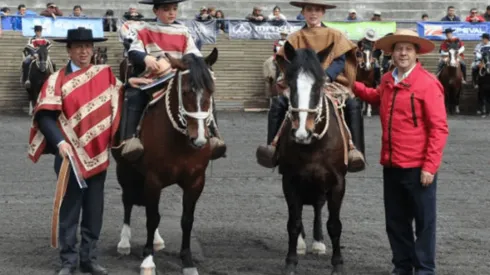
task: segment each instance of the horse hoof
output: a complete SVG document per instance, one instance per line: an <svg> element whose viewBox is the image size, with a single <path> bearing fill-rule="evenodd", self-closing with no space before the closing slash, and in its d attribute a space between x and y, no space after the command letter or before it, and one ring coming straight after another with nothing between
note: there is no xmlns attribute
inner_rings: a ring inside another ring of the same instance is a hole
<svg viewBox="0 0 490 275"><path fill-rule="evenodd" d="M345 274L343 270L343 265L336 265L338 266L334 266L331 275L343 275Z"/></svg>
<svg viewBox="0 0 490 275"><path fill-rule="evenodd" d="M314 241L312 245L312 253L318 255L322 255L326 254L326 247L324 243L322 242Z"/></svg>
<svg viewBox="0 0 490 275"><path fill-rule="evenodd" d="M155 243L153 244L153 248L155 252L162 250L165 248L165 243L163 242L161 243Z"/></svg>
<svg viewBox="0 0 490 275"><path fill-rule="evenodd" d="M158 251L163 250L165 247L165 243L163 239L160 235L158 229L155 231L154 238L153 248L155 252Z"/></svg>
<svg viewBox="0 0 490 275"><path fill-rule="evenodd" d="M154 262L153 261L153 256L150 255L145 258L140 267L140 275L156 275L156 266Z"/></svg>
<svg viewBox="0 0 490 275"><path fill-rule="evenodd" d="M183 275L199 275L198 270L197 272L197 268L193 267L191 268L183 268Z"/></svg>
<svg viewBox="0 0 490 275"><path fill-rule="evenodd" d="M130 246L124 246L118 245L117 250L118 253L122 255L130 255L131 250Z"/></svg>
<svg viewBox="0 0 490 275"><path fill-rule="evenodd" d="M297 254L300 255L305 255L306 253L306 244L303 238L300 233L299 237L298 235L297 248Z"/></svg>

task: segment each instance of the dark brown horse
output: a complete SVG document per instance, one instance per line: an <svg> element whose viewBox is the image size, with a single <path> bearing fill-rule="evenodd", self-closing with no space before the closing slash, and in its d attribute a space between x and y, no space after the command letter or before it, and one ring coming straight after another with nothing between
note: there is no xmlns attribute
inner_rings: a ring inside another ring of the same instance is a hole
<svg viewBox="0 0 490 275"><path fill-rule="evenodd" d="M28 78L30 82L30 86L25 88L28 94L29 102L29 115L32 115L33 107L36 103L39 94L42 87L44 83L47 79L56 69L55 64L50 60L47 45L42 45L36 50L35 59L31 63L29 67Z"/></svg>
<svg viewBox="0 0 490 275"><path fill-rule="evenodd" d="M374 50L372 43L361 43L356 54L357 56L357 68L356 81L364 83L368 87L375 88L376 86L375 69L374 71L375 59L373 56ZM367 117L371 117L372 111L372 106L364 101L363 103L363 113L365 109Z"/></svg>
<svg viewBox="0 0 490 275"><path fill-rule="evenodd" d="M94 54L91 59L91 64L97 65L106 64L108 60L107 49L107 47L103 47L103 48L98 47L94 53Z"/></svg>
<svg viewBox="0 0 490 275"><path fill-rule="evenodd" d="M155 264L153 260L154 251L164 248L164 243L157 230L160 222L159 204L161 189L177 183L183 191L183 211L181 219L182 235L182 241L180 254L185 274L194 275L198 273L193 261L190 246L190 238L193 225L195 208L205 184L205 172L211 158L211 150L209 144L209 123L215 123L212 114L213 104L212 96L215 88L213 78L210 72L210 67L216 62L219 52L215 49L207 58L198 57L193 54L187 54L181 59L176 59L167 54L171 66L177 71L166 87L165 96L149 108L142 122L140 136L145 149L145 153L137 164L127 163L120 155L120 149L113 149L112 153L117 163L116 171L118 180L122 188L122 199L124 206L124 223L121 234L121 239L117 248L119 253L130 254L130 218L133 205L145 206L146 210L146 218L147 240L143 252L144 260L141 266L142 271L149 272L155 272Z"/></svg>
<svg viewBox="0 0 490 275"><path fill-rule="evenodd" d="M340 211L345 191L345 177L347 170L347 140L344 135L345 129L339 118L336 107L324 93L324 71L321 64L329 54L334 44L316 54L312 49L301 49L295 50L287 41L284 47L286 56L289 63L282 57L278 57L278 64L285 73L285 80L290 88L289 94L290 106L278 145L279 171L282 175L282 187L288 207L289 218L287 224L289 243L285 269L285 274L290 275L296 274L296 267L298 263L298 252L304 252L304 229L302 221L302 211L304 205L312 205L314 210L314 227L312 252L318 254L325 254L325 247L322 228L322 209L325 203L328 203L329 217L326 225L331 241L333 250L331 260L333 267L332 274L343 274L343 257L341 253L340 240L342 229L342 224L340 220Z"/></svg>
<svg viewBox="0 0 490 275"><path fill-rule="evenodd" d="M459 101L460 95L462 88L462 84L463 76L460 65L459 55L458 53L459 47L457 43L452 43L449 45L448 56L444 67L439 74L438 78L444 88L445 98L445 103L449 114L459 114Z"/></svg>

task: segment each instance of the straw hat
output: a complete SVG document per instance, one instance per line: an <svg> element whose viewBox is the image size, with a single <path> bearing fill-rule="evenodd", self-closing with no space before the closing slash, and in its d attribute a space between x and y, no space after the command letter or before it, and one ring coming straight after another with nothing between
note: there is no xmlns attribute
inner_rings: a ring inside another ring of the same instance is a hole
<svg viewBox="0 0 490 275"><path fill-rule="evenodd" d="M391 35L383 37L376 41L375 47L385 52L392 52L393 46L397 43L402 42L413 43L419 47L418 54L423 54L430 53L435 48L435 44L429 40L424 38L419 37L417 33L411 30L407 29L398 29Z"/></svg>
<svg viewBox="0 0 490 275"><path fill-rule="evenodd" d="M377 34L375 30L371 28L369 28L365 30L364 34L364 38L368 40L368 41L372 41L373 42L377 40Z"/></svg>
<svg viewBox="0 0 490 275"><path fill-rule="evenodd" d="M333 9L337 7L334 5L329 4L324 1L320 0L299 0L297 1L292 1L288 3L293 6L302 8L308 5L320 6L323 7L325 9Z"/></svg>

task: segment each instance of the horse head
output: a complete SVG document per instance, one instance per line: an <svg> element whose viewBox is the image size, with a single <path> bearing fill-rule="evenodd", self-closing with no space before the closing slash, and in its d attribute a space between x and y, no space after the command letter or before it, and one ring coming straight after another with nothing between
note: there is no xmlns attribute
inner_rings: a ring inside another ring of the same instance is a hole
<svg viewBox="0 0 490 275"><path fill-rule="evenodd" d="M108 59L107 52L107 47L103 47L103 48L98 47L94 54L94 55L92 58L92 63L95 65L102 64L106 64Z"/></svg>
<svg viewBox="0 0 490 275"><path fill-rule="evenodd" d="M177 69L176 73L177 85L172 85L170 92L177 92L178 104L178 117L181 124L185 127L186 133L191 142L195 147L200 148L207 144L209 137L209 126L213 119L213 94L215 89L214 80L211 71L211 66L217 61L218 55L218 51L215 47L212 52L205 58L197 56L193 54L186 54L180 59L174 58L167 53L165 54L169 61L172 68Z"/></svg>
<svg viewBox="0 0 490 275"><path fill-rule="evenodd" d="M457 43L451 43L448 48L449 55L448 58L449 58L448 62L450 67L458 67L459 65L459 51L458 53L459 47Z"/></svg>
<svg viewBox="0 0 490 275"><path fill-rule="evenodd" d="M333 43L325 49L317 53L311 49L295 49L288 41L284 46L285 56L287 60L280 56L276 57L277 62L284 72L285 80L290 88L289 95L289 113L292 124L291 131L292 138L295 142L303 144L311 144L318 118L321 117L323 108L323 88L325 81L325 73L322 67L322 64L329 54L334 44Z"/></svg>
<svg viewBox="0 0 490 275"><path fill-rule="evenodd" d="M47 64L49 56L47 45L40 45L36 52L36 64L40 72L44 73L47 69Z"/></svg>
<svg viewBox="0 0 490 275"><path fill-rule="evenodd" d="M374 60L373 55L374 49L373 44L369 43L362 43L361 47L358 52L359 57L358 58L359 62L358 63L360 68L365 69L363 70L369 71L374 67L373 64Z"/></svg>

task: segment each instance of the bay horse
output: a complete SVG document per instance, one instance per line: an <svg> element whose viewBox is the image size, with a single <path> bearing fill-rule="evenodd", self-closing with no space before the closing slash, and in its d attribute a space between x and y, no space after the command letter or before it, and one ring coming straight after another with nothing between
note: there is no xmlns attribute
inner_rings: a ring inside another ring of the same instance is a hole
<svg viewBox="0 0 490 275"><path fill-rule="evenodd" d="M478 65L478 108L481 113L482 117L486 117L490 111L490 52L482 52L482 59Z"/></svg>
<svg viewBox="0 0 490 275"><path fill-rule="evenodd" d="M103 47L103 48L98 47L94 53L94 54L91 59L91 64L97 65L106 64L108 60L107 49L107 47Z"/></svg>
<svg viewBox="0 0 490 275"><path fill-rule="evenodd" d="M460 95L462 88L462 83L463 75L461 70L458 49L459 51L459 47L457 43L451 43L448 48L448 55L446 63L444 67L439 74L438 78L444 88L445 98L445 104L448 111L451 115L460 113L459 106L459 101Z"/></svg>
<svg viewBox="0 0 490 275"><path fill-rule="evenodd" d="M130 163L121 157L120 150L116 146L111 150L116 162L116 172L118 181L122 188L122 200L124 207L124 222L121 233L121 239L117 246L118 252L125 255L130 254L130 240L131 234L130 223L131 213L133 205L143 206L146 210L146 219L147 239L143 252L144 260L140 266L142 274L155 274L155 265L153 258L155 251L164 248L164 242L158 231L160 220L159 205L161 190L176 183L183 191L183 211L181 219L182 239L180 255L184 275L198 275L197 269L194 264L190 248L190 238L193 225L195 208L205 184L205 172L211 158L211 151L209 143L209 125L215 122L213 114L213 96L215 85L210 69L217 60L219 51L215 48L207 58L198 57L193 54L184 55L180 60L166 54L172 67L176 70L175 74L168 83L163 97L149 107L142 120L140 137L145 149L143 156L137 163Z"/></svg>
<svg viewBox="0 0 490 275"><path fill-rule="evenodd" d="M361 43L356 54L357 56L357 66L356 81L364 83L366 87L375 88L376 86L375 71L374 72L375 59L373 56L374 50L373 46L369 43ZM363 102L363 112L366 111L367 117L371 117L372 111L372 107L369 103Z"/></svg>
<svg viewBox="0 0 490 275"><path fill-rule="evenodd" d="M346 129L339 118L336 105L326 95L324 89L324 71L321 64L329 54L334 44L317 53L308 48L295 50L290 43L286 42L284 46L286 59L278 56L277 61L285 76L285 80L290 88L289 95L289 108L277 146L279 171L282 175L282 188L287 203L289 216L287 224L287 228L289 239L288 252L286 257L285 274L290 275L296 274L296 267L298 263L298 252L304 253L305 249L304 239L304 227L302 221L302 211L304 205L312 205L314 210L314 226L312 252L316 254L325 254L326 247L323 241L322 220L322 211L324 204L328 204L329 216L326 226L332 244L333 252L331 258L333 269L332 274L336 275L343 274L343 257L341 253L340 240L342 229L342 224L340 220L340 211L345 191L345 176L347 172L347 139L343 138Z"/></svg>
<svg viewBox="0 0 490 275"><path fill-rule="evenodd" d="M25 88L28 94L29 104L29 115L32 115L33 108L36 104L40 91L44 83L51 74L56 70L55 64L50 60L47 45L40 45L36 51L36 58L31 62L29 66L29 70L27 78L30 82L30 86Z"/></svg>

